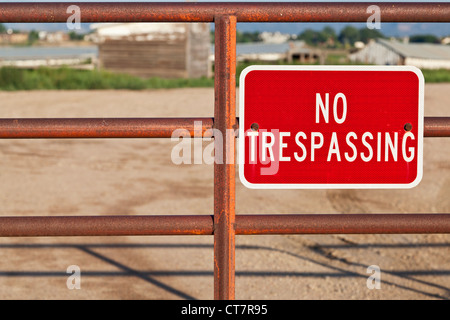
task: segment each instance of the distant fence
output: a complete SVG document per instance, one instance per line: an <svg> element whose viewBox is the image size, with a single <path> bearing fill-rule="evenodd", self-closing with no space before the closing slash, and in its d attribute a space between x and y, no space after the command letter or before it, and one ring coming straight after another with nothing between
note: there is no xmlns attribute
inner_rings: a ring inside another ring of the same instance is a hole
<svg viewBox="0 0 450 320"><path fill-rule="evenodd" d="M82 22L213 22L215 26L215 109L214 118L74 119L0 119L0 138L170 138L174 129L186 129L194 137L194 121L203 121L202 133L211 128L219 129L223 134L223 157L235 160L235 148L228 141L235 138L225 134L227 129L237 128L238 122L235 115L236 22L365 22L368 18L367 3L290 3L80 3ZM0 217L0 237L48 236L107 236L130 235L214 235L214 299L235 299L235 234L341 234L450 233L450 214L379 214L305 215L235 215L235 164L214 164L214 215L178 216L143 216L15 217ZM382 13L382 22L450 22L450 3L378 3ZM68 3L2 3L0 7L0 22L66 22ZM450 137L450 117L437 118L425 118L424 136L429 137ZM103 126L106 120L109 126Z"/></svg>

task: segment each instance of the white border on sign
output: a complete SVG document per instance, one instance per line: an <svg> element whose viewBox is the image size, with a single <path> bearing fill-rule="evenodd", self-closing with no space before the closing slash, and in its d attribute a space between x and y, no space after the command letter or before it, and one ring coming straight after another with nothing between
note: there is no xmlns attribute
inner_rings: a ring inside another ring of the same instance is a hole
<svg viewBox="0 0 450 320"><path fill-rule="evenodd" d="M421 70L413 66L288 66L266 65L256 65L245 68L240 75L239 100L239 178L243 185L251 189L405 189L412 188L418 185L422 179L423 173L423 146L424 124L424 91L425 81ZM265 70L282 71L286 70L291 71L406 71L415 73L419 81L419 101L418 129L417 176L415 180L408 184L379 184L375 183L367 184L329 184L325 183L317 184L256 184L248 182L245 178L244 173L245 151L244 120L245 101L244 97L245 89L245 79L248 73L252 71L263 71Z"/></svg>

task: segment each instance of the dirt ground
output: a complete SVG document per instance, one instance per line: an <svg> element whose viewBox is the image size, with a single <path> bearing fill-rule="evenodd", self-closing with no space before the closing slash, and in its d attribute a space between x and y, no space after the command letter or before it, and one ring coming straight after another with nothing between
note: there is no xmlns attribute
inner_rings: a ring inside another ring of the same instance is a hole
<svg viewBox="0 0 450 320"><path fill-rule="evenodd" d="M213 169L211 165L176 165L171 162L171 150L177 144L169 139L93 140L0 140L0 216L66 215L213 214ZM266 236L236 236L236 299L450 299L450 235L386 235ZM209 236L167 236L162 237L18 238L0 238L0 299L213 299L213 238ZM424 145L424 178L417 188L409 190L248 190L237 180L236 210L238 214L343 213L450 213L450 138L426 138ZM178 89L154 91L84 91L0 92L0 117L130 117L213 116L214 89ZM450 84L426 85L425 116L450 116ZM367 266L376 265L381 268L381 290L367 289ZM66 283L69 275L66 271L72 264L81 268L81 290L68 290Z"/></svg>

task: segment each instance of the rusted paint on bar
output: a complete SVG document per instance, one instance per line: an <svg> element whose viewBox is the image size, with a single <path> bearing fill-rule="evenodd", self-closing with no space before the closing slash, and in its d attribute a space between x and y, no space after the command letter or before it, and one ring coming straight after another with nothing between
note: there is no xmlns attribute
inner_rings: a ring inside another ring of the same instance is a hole
<svg viewBox="0 0 450 320"><path fill-rule="evenodd" d="M0 217L0 237L36 237L59 236L122 236L181 235L214 235L214 217L209 215L196 215L194 216L71 216ZM450 214L433 214L320 214L298 215L236 215L236 234L243 235L288 234L433 234L450 234Z"/></svg>
<svg viewBox="0 0 450 320"><path fill-rule="evenodd" d="M111 236L156 235L211 235L213 232L213 217L208 215L203 216L199 215L195 216L81 216L71 217L67 216L47 217L0 217L0 237L27 237L34 236L38 237L49 236Z"/></svg>
<svg viewBox="0 0 450 320"><path fill-rule="evenodd" d="M65 22L73 14L66 9L71 5L78 5L81 10L81 22L87 23L94 22L214 22L214 16L236 16L238 22L366 22L371 14L366 12L369 5L376 5L380 7L383 22L450 22L450 4L441 2L419 3L376 3L358 2L348 3L338 2L316 3L312 2L258 3L235 2L231 3L221 2L199 3L169 3L165 2L153 3L125 2L95 3L1 3L0 8L0 22Z"/></svg>
<svg viewBox="0 0 450 320"><path fill-rule="evenodd" d="M450 137L450 117L425 117L424 122L424 136L427 137Z"/></svg>
<svg viewBox="0 0 450 320"><path fill-rule="evenodd" d="M237 216L236 234L246 235L257 234L405 234L450 233L450 214L311 214L309 215L254 215Z"/></svg>
<svg viewBox="0 0 450 320"><path fill-rule="evenodd" d="M232 16L218 16L215 21L215 113L215 119L214 128L222 133L222 141L215 139L214 189L214 268L214 295L216 300L233 300L235 295L235 171L235 143L234 131L236 127L235 91L236 85L235 81L236 69L236 18Z"/></svg>
<svg viewBox="0 0 450 320"><path fill-rule="evenodd" d="M212 137L213 118L99 118L55 119L0 119L0 138L76 138L170 138L176 129L177 131L175 136ZM196 122L201 122L201 126L195 126Z"/></svg>

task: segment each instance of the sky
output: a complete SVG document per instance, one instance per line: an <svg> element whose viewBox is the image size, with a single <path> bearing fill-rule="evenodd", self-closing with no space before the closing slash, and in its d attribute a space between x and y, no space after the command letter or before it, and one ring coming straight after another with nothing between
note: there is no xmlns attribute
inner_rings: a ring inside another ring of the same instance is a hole
<svg viewBox="0 0 450 320"><path fill-rule="evenodd" d="M283 33L298 34L309 28L316 30L320 30L327 26L331 26L338 31L347 25L352 25L358 28L363 28L366 24L358 23L288 23L239 23L237 27L239 31L269 31L274 32L279 31ZM408 36L414 34L434 34L438 36L445 36L450 35L450 23L439 24L435 23L382 23L380 31L388 36ZM27 24L21 23L19 24L7 24L7 26L15 29L28 30L34 29L39 30L66 30L65 24ZM396 1L388 0L358 0L358 2L366 2L369 4L384 2L394 2L398 3L407 2L427 2L429 1L417 0ZM0 0L0 11L1 9L1 3L10 2L65 2L70 3L70 1L58 0L28 1L18 0ZM259 1L255 0L247 1L230 0L229 2L303 2L301 1L286 0L280 1L273 0L271 1ZM110 0L97 0L93 1L85 0L76 0L71 3L84 2L115 2ZM158 2L156 1L122 0L120 2ZM89 31L89 24L83 24L82 32ZM330 0L310 0L307 2L330 2ZM434 2L450 3L450 0L434 0ZM171 0L166 2L185 2L187 1ZM356 1L341 0L338 2L354 2ZM208 2L204 0L200 0L197 2ZM215 2L210 0L209 2Z"/></svg>

